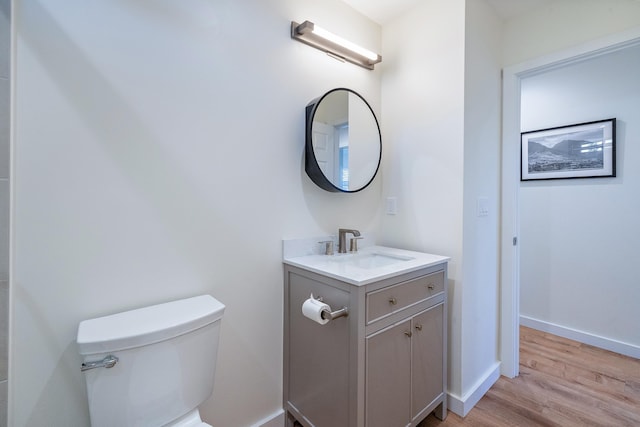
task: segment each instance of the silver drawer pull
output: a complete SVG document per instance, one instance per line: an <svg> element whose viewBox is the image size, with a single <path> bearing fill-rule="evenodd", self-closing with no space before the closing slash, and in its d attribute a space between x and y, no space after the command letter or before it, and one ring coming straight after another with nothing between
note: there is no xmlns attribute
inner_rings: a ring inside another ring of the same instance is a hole
<svg viewBox="0 0 640 427"><path fill-rule="evenodd" d="M109 355L99 361L87 362L82 363L81 368L82 372L93 369L98 368L111 368L115 366L119 359L115 356Z"/></svg>
<svg viewBox="0 0 640 427"><path fill-rule="evenodd" d="M412 332L410 331L405 331L404 333L407 337L411 337L412 336Z"/></svg>
<svg viewBox="0 0 640 427"><path fill-rule="evenodd" d="M434 290L434 288L435 288L433 284L430 284L427 286L429 290Z"/></svg>
<svg viewBox="0 0 640 427"><path fill-rule="evenodd" d="M422 331L423 327L421 324L417 324L415 327L416 330L421 331Z"/></svg>
<svg viewBox="0 0 640 427"><path fill-rule="evenodd" d="M397 303L397 301L395 297L390 297L389 299L389 303L392 305L396 305Z"/></svg>

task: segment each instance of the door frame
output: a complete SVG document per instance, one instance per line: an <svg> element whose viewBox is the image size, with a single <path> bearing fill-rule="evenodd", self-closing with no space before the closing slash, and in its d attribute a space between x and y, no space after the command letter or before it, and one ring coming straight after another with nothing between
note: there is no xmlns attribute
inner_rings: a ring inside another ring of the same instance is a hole
<svg viewBox="0 0 640 427"><path fill-rule="evenodd" d="M500 346L501 374L510 378L516 377L519 373L520 261L520 244L517 240L520 234L519 212L520 172L520 150L521 80L526 77L559 68L629 47L640 45L640 26L626 31L601 38L567 49L512 66L503 68L502 145L501 157L502 165L501 187L500 288Z"/></svg>

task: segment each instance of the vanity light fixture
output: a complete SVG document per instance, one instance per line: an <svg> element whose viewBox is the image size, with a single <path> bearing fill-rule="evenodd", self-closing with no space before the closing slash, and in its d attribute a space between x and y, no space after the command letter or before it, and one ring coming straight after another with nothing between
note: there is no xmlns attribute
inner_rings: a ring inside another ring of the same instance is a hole
<svg viewBox="0 0 640 427"><path fill-rule="evenodd" d="M301 24L291 21L291 37L295 39L325 52L329 55L341 60L347 61L371 70L374 70L374 65L382 61L381 56L376 53L357 45L320 27L309 21L305 21Z"/></svg>

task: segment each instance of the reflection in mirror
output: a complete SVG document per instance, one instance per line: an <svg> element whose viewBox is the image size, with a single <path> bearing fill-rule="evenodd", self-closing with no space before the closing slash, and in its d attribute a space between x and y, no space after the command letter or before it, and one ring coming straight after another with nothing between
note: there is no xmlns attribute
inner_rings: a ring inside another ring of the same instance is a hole
<svg viewBox="0 0 640 427"><path fill-rule="evenodd" d="M305 161L305 168L310 178L323 189L334 192L354 192L362 190L374 179L380 164L381 154L381 140L379 126L373 111L366 101L355 92L348 89L335 89L311 102L307 107L307 119Z"/></svg>

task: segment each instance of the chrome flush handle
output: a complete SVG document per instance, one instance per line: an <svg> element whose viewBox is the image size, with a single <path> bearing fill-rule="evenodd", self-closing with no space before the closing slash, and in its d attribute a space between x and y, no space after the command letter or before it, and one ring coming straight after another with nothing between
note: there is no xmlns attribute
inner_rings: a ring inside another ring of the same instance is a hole
<svg viewBox="0 0 640 427"><path fill-rule="evenodd" d="M81 368L82 372L93 369L98 368L110 368L114 367L119 360L116 356L108 355L99 361L87 362L82 363Z"/></svg>

